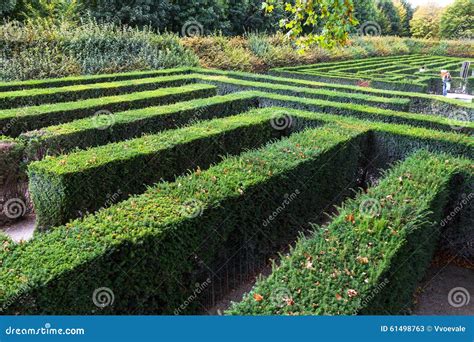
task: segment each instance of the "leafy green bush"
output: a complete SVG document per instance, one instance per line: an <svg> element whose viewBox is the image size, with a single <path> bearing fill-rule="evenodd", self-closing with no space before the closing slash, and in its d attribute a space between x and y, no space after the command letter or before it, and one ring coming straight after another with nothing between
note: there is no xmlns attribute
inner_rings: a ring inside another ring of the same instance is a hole
<svg viewBox="0 0 474 342"><path fill-rule="evenodd" d="M62 22L58 24L47 20L30 20L23 24L15 24L10 22L0 26L0 79L8 80L55 77L70 75L108 73L138 70L146 70L184 66L195 66L199 62L194 54L182 46L177 36L172 34L163 34L157 35L147 28L135 29L125 26L121 27L111 23L101 24L91 21L86 21L78 23Z"/></svg>

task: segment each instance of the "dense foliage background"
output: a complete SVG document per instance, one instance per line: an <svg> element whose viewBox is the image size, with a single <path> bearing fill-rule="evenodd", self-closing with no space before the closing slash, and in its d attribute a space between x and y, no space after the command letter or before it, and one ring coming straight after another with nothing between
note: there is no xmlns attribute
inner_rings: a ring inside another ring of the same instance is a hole
<svg viewBox="0 0 474 342"><path fill-rule="evenodd" d="M301 54L294 41L278 31L288 29L281 26L291 15L278 0L271 14L265 13L262 0L1 0L0 6L0 79L6 80L39 78L188 66L201 66L250 71L265 71L272 67L341 59L411 53L473 57L474 0L457 0L448 8L440 8L435 5L413 8L407 0L353 0L354 14L358 21L346 46L327 50L315 46ZM321 30L323 24L317 23L312 27L306 27L308 33ZM415 40L410 38L420 38L429 40Z"/></svg>

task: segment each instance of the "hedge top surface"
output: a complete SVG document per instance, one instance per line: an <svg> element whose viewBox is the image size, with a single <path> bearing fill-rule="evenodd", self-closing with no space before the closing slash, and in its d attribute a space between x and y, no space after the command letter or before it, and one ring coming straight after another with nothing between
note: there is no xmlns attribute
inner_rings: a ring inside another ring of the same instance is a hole
<svg viewBox="0 0 474 342"><path fill-rule="evenodd" d="M149 78L144 78L121 81L87 84L81 84L61 87L53 88L38 88L15 91L9 91L0 93L0 99L35 96L40 95L47 95L59 93L64 93L87 90L92 90L111 89L121 87L130 87L147 84L170 82L184 80L194 80L193 75L177 75L175 76L165 76Z"/></svg>
<svg viewBox="0 0 474 342"><path fill-rule="evenodd" d="M17 108L0 110L0 119L7 119L26 116L33 116L45 113L51 113L79 109L86 109L93 106L111 104L127 101L139 100L153 97L177 94L189 91L205 89L214 89L217 87L206 84L189 84L178 87L161 88L159 89L140 92L129 93L120 95L111 96L87 99L79 101L64 102Z"/></svg>
<svg viewBox="0 0 474 342"><path fill-rule="evenodd" d="M164 149L184 143L204 135L210 135L237 127L258 123L288 115L295 119L319 121L329 124L344 124L352 126L369 127L375 131L384 132L423 140L443 142L465 146L465 151L474 148L474 141L471 137L450 132L433 131L429 129L393 124L374 122L347 117L342 117L335 115L297 110L291 110L281 107L270 107L263 109L255 109L239 115L199 122L194 125L150 135L88 149L60 156L48 156L41 161L34 162L29 165L30 170L36 170L43 173L66 174L95 168L117 160L129 159L139 154L147 154L155 152L160 149Z"/></svg>
<svg viewBox="0 0 474 342"><path fill-rule="evenodd" d="M255 109L245 113L233 116L198 122L194 125L137 138L80 151L61 156L53 157L49 156L41 161L30 163L29 169L44 173L65 174L91 169L119 160L124 160L129 159L141 154L147 154L154 153L162 149L167 149L173 146L178 146L192 140L221 133L225 131L232 130L238 127L251 126L258 123L268 121L269 125L271 120L284 117L287 111L283 108L267 108L263 109ZM317 117L308 113L301 112L301 117L316 119Z"/></svg>
<svg viewBox="0 0 474 342"><path fill-rule="evenodd" d="M113 124L125 123L159 115L164 115L181 111L197 109L215 104L223 103L235 100L256 98L256 95L250 92L236 93L208 98L191 100L164 106L157 106L115 113L113 115ZM102 118L106 123L108 114L104 114L93 118L86 118L77 120L67 123L43 128L38 130L27 132L21 135L19 139L24 139L28 140L37 137L44 138L55 135L68 134L94 128L97 128L97 122L101 122Z"/></svg>
<svg viewBox="0 0 474 342"><path fill-rule="evenodd" d="M234 304L228 313L237 315L254 314L268 315L273 314L310 315L318 314L335 315L345 314L350 315L357 314L363 307L365 302L383 280L392 265L392 261L397 252L403 247L403 243L409 233L426 223L432 201L449 186L449 181L455 173L472 172L472 160L457 159L445 154L433 155L424 151L419 151L404 162L389 170L378 186L370 188L367 192L345 202L339 213L327 227L319 227L311 236L301 238L287 256L281 258L281 264L273 267L273 272L268 278L258 281L250 293L245 296L242 302ZM368 215L359 209L365 201L374 199L381 203L378 215ZM272 298L273 289L286 288L290 298Z"/></svg>
<svg viewBox="0 0 474 342"><path fill-rule="evenodd" d="M254 74L242 72L225 71L209 69L191 68L196 73L225 76L230 78L234 77L238 79L240 78L272 83L273 84L294 84L295 86L299 86L336 89L342 91L346 90L354 92L373 94L375 96L395 97L431 100L435 100L444 103L455 105L472 109L474 108L474 104L465 102L459 100L447 98L443 96L426 94L413 92L408 92L393 90L388 90L341 84L333 83L329 83L307 80L290 78L268 75Z"/></svg>
<svg viewBox="0 0 474 342"><path fill-rule="evenodd" d="M250 188L312 159L316 158L322 153L365 133L364 128L350 126L346 127L331 125L294 134L290 137L257 150L246 152L237 157L231 157L203 172L196 172L187 176L179 177L176 182L160 184L150 189L145 193L103 210L82 220L76 220L47 234L40 234L29 242L13 246L0 246L0 282L3 286L3 292L0 292L0 302L7 302L10 297L20 294L26 286L42 286L52 279L102 255L106 251L125 243L137 243L152 236L158 239L164 234L171 233L173 229L185 229L181 224L191 219L183 214L183 205L191 198L201 202L204 210L218 205L224 199L240 197Z"/></svg>
<svg viewBox="0 0 474 342"><path fill-rule="evenodd" d="M186 73L190 72L190 68L182 67L184 68L176 68L156 70L142 71L127 72L108 74L89 75L77 76L72 76L60 78L38 79L23 81L0 82L0 92L4 89L15 87L17 88L34 86L39 88L45 85L50 86L55 83L61 84L68 83L74 84L75 83L80 84L81 82L94 81L99 82L104 79L142 78L147 77L152 77L165 76L171 74Z"/></svg>

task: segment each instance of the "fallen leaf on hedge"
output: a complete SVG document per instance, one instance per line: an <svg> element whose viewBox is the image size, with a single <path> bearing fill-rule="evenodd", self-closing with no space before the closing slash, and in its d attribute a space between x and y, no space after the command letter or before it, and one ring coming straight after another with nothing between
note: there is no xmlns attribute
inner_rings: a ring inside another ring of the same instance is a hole
<svg viewBox="0 0 474 342"><path fill-rule="evenodd" d="M363 264L367 264L369 263L369 259L366 257L358 256L356 260L360 263Z"/></svg>
<svg viewBox="0 0 474 342"><path fill-rule="evenodd" d="M263 296L257 293L256 292L253 296L254 300L258 302L262 301L264 298Z"/></svg>
<svg viewBox="0 0 474 342"><path fill-rule="evenodd" d="M353 225L355 222L355 218L353 214L352 213L346 216L346 221L351 222Z"/></svg>
<svg viewBox="0 0 474 342"><path fill-rule="evenodd" d="M339 300L337 301L342 300L342 296L338 293L336 293L336 299Z"/></svg>

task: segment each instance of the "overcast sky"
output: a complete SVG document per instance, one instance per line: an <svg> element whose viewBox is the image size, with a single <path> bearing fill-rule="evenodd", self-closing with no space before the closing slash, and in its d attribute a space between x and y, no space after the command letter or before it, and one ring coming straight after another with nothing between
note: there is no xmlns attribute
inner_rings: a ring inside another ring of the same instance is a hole
<svg viewBox="0 0 474 342"><path fill-rule="evenodd" d="M429 3L435 3L440 5L441 6L445 6L450 4L454 2L454 0L409 0L412 5L415 6L421 5Z"/></svg>

